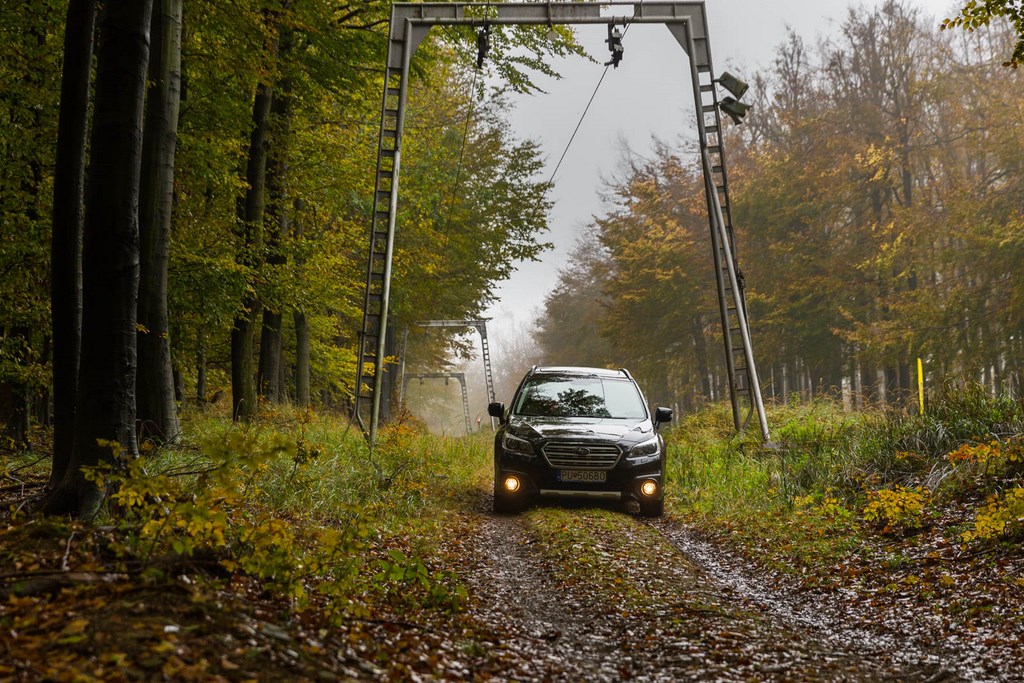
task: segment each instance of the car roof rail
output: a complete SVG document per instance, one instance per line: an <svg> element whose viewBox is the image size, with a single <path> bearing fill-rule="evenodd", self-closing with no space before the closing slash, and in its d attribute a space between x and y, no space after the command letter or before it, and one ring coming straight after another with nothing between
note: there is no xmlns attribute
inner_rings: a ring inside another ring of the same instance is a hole
<svg viewBox="0 0 1024 683"><path fill-rule="evenodd" d="M627 369L623 368L619 368L618 371L622 373L628 378L632 380L633 378L632 376Z"/></svg>

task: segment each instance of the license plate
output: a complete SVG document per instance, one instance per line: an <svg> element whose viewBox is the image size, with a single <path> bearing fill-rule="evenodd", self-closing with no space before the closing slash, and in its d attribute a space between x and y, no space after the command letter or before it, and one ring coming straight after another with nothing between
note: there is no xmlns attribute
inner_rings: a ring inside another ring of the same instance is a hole
<svg viewBox="0 0 1024 683"><path fill-rule="evenodd" d="M607 472L599 470L568 470L564 469L559 471L559 482L566 482L593 483L601 483L606 482Z"/></svg>

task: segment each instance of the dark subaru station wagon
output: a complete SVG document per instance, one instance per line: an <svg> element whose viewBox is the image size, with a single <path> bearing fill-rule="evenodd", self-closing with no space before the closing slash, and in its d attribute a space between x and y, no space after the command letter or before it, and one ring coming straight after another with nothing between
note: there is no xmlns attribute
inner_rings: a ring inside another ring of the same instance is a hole
<svg viewBox="0 0 1024 683"><path fill-rule="evenodd" d="M502 403L490 403L488 413L501 421L495 438L494 511L501 512L517 511L537 498L611 500L637 500L642 516L660 516L664 509L665 444L658 427L671 420L672 410L658 407L652 415L638 386L628 371L580 367L533 367L522 380L508 408Z"/></svg>

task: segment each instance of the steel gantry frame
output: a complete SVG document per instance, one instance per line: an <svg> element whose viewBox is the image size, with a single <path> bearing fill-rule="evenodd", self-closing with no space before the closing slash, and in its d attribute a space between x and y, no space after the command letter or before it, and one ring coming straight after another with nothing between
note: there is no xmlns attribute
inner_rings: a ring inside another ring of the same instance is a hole
<svg viewBox="0 0 1024 683"><path fill-rule="evenodd" d="M411 56L433 26L482 26L500 25L664 24L688 55L697 117L697 123L730 390L735 427L742 432L756 413L765 442L770 438L750 337L741 274L737 266L717 88L712 64L704 2L638 2L436 3L393 3L385 74L364 307L357 366L355 417L372 445L376 441L384 373L378 360L384 359L403 132ZM631 8L633 14L602 15L604 7Z"/></svg>
<svg viewBox="0 0 1024 683"><path fill-rule="evenodd" d="M478 319L456 320L447 319L427 320L418 321L412 324L421 328L459 328L464 329L475 328L480 336L481 344L481 352L484 368L486 390L489 403L496 401L495 394L493 376L486 325L487 317ZM405 377L405 360L407 347L408 329L406 329L403 338L401 353L402 357L401 364L401 376ZM405 383L403 379L399 401L399 406L405 407L404 395ZM495 426L492 416L491 420L492 432Z"/></svg>
<svg viewBox="0 0 1024 683"><path fill-rule="evenodd" d="M402 392L405 393L406 387L411 380L418 379L421 381L427 379L445 379L446 385L450 379L454 379L460 383L463 403L464 415L466 431L467 435L471 433L471 424L467 388L465 374L460 372L435 372L433 373L411 373L404 376L402 383Z"/></svg>

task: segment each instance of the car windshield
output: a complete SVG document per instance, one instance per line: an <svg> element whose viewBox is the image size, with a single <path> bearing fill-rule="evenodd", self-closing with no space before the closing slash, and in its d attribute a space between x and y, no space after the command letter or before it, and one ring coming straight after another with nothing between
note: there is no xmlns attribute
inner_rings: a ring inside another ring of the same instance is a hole
<svg viewBox="0 0 1024 683"><path fill-rule="evenodd" d="M561 376L548 376L532 378L524 388L514 409L515 414L526 416L579 417L588 418L643 419L647 416L642 399L635 385L627 380L593 377Z"/></svg>

